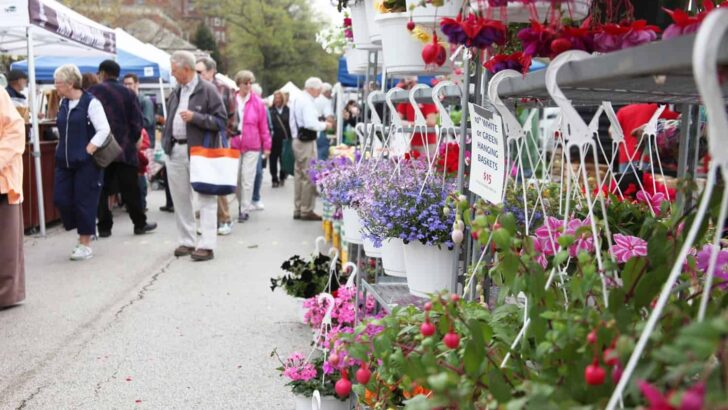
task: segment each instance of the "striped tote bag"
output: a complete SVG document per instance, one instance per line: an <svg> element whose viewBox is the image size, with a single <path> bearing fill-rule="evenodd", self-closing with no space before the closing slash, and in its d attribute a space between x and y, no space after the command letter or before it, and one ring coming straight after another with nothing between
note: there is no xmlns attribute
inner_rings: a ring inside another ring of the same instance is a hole
<svg viewBox="0 0 728 410"><path fill-rule="evenodd" d="M214 195L227 195L235 192L237 185L240 151L230 148L226 136L224 124L220 124L219 147L211 147L212 136L207 132L203 141L203 146L190 147L190 180L193 190L201 194Z"/></svg>

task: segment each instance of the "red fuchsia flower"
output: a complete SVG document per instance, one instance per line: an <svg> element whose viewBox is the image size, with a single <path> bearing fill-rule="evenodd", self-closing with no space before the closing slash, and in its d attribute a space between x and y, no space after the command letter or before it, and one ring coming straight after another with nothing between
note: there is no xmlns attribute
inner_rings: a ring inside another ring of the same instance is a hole
<svg viewBox="0 0 728 410"><path fill-rule="evenodd" d="M673 23L664 30L663 37L665 40L697 32L698 29L702 20L699 16L692 16L683 10L679 9L674 10L662 9L672 18Z"/></svg>
<svg viewBox="0 0 728 410"><path fill-rule="evenodd" d="M441 31L448 37L448 41L452 44L481 49L485 49L495 44L501 45L505 44L507 33L506 26L499 21L487 19L471 13L464 19L460 13L456 19L448 18L443 18L440 23Z"/></svg>
<svg viewBox="0 0 728 410"><path fill-rule="evenodd" d="M511 54L498 54L487 61L484 66L487 70L493 74L506 69L512 69L521 72L525 75L529 70L532 63L532 57L522 52L518 52Z"/></svg>
<svg viewBox="0 0 728 410"><path fill-rule="evenodd" d="M352 25L352 19L348 17L346 17L345 19L344 17L343 23L344 27L351 27Z"/></svg>
<svg viewBox="0 0 728 410"><path fill-rule="evenodd" d="M556 33L549 27L533 20L530 27L520 30L517 35L518 38L521 42L524 54L537 57L549 57L551 54L551 42L556 38Z"/></svg>
<svg viewBox="0 0 728 410"><path fill-rule="evenodd" d="M596 51L605 53L623 49L623 38L630 28L614 23L609 23L601 26L594 35L594 46Z"/></svg>
<svg viewBox="0 0 728 410"><path fill-rule="evenodd" d="M625 263L632 258L647 255L647 242L644 240L638 237L620 234L615 234L613 238L615 242L612 248L612 253L618 263Z"/></svg>
<svg viewBox="0 0 728 410"><path fill-rule="evenodd" d="M648 25L645 20L638 20L633 22L628 26L629 30L624 36L622 43L622 48L632 47L657 40L658 34L662 31L659 27L652 25Z"/></svg>
<svg viewBox="0 0 728 410"><path fill-rule="evenodd" d="M552 58L564 51L571 50L582 50L590 53L594 51L594 34L588 27L573 27L565 26L551 44ZM570 45L571 46L563 50L558 44L561 39L567 40Z"/></svg>

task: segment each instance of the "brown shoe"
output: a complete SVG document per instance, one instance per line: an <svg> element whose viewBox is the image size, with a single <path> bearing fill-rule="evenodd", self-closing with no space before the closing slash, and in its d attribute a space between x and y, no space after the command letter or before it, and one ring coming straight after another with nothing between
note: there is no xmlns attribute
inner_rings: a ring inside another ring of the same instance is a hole
<svg viewBox="0 0 728 410"><path fill-rule="evenodd" d="M181 245L174 250L174 256L179 257L189 256L190 255L194 252L195 248L182 245Z"/></svg>
<svg viewBox="0 0 728 410"><path fill-rule="evenodd" d="M212 250L206 249L196 249L191 255L192 260L197 261L205 261L210 260L214 258L214 254Z"/></svg>
<svg viewBox="0 0 728 410"><path fill-rule="evenodd" d="M321 221L322 217L319 215L313 212L308 212L310 213L302 213L300 219L306 221Z"/></svg>

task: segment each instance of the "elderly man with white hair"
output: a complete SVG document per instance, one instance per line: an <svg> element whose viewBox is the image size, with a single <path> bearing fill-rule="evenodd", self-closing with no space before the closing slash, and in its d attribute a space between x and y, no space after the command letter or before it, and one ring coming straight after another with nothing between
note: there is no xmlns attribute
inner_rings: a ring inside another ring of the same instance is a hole
<svg viewBox="0 0 728 410"><path fill-rule="evenodd" d="M334 123L335 121L334 109L332 97L332 84L325 82L322 84L321 93L315 100L316 107L318 112L319 118ZM319 133L317 140L317 157L321 160L326 160L329 156L329 150L330 144L326 132L323 131Z"/></svg>
<svg viewBox="0 0 728 410"><path fill-rule="evenodd" d="M321 94L323 82L317 77L311 77L305 81L305 92L292 102L290 125L293 142L293 148L295 160L295 185L294 218L309 221L320 221L321 217L314 212L316 191L308 175L308 169L310 162L316 158L316 141L319 133L333 127L332 121L321 121L314 100Z"/></svg>
<svg viewBox="0 0 728 410"><path fill-rule="evenodd" d="M217 197L213 195L199 194L200 220L201 239L197 241L195 217L192 202L193 194L190 178L189 148L203 145L205 134L216 135L225 128L228 118L223 101L215 86L210 82L201 80L195 70L195 56L187 51L176 51L171 58L171 71L178 84L168 98L168 116L163 134L162 142L164 150L168 157L166 164L171 195L174 203L179 243L173 254L178 257L191 255L194 261L205 261L213 258L217 237Z"/></svg>

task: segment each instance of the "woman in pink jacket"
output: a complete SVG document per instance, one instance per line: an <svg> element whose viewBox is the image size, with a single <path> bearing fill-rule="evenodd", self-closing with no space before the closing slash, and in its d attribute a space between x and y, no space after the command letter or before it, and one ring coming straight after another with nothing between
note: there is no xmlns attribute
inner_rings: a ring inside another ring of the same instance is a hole
<svg viewBox="0 0 728 410"><path fill-rule="evenodd" d="M261 98L251 91L251 85L256 81L252 72L244 70L238 72L234 78L239 88L237 98L237 113L240 134L231 140L231 146L241 151L237 196L239 211L238 223L248 220L251 204L251 200L258 159L262 150L265 159L270 153L271 147L271 138L268 127L267 108Z"/></svg>

